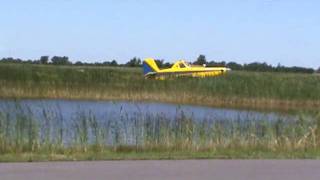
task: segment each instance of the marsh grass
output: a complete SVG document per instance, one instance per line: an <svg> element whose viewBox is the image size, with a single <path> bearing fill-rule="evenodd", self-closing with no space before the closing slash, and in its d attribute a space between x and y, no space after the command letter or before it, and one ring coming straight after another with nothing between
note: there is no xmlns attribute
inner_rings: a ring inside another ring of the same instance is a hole
<svg viewBox="0 0 320 180"><path fill-rule="evenodd" d="M172 79L161 81L148 80L144 79L140 68L80 67L75 66L69 67L32 65L0 64L0 98L52 98L75 99L116 100L127 100L158 101L176 103L199 104L203 105L246 108L275 109L319 109L320 105L320 76L305 74L275 73L237 72L232 72L224 76L213 78L186 78Z"/></svg>
<svg viewBox="0 0 320 180"><path fill-rule="evenodd" d="M99 159L151 159L216 158L302 158L320 158L320 136L320 116L301 115L297 120L290 121L281 119L272 121L268 120L246 120L210 119L194 120L192 116L186 116L184 112L177 112L174 118L169 118L163 114L146 114L138 113L129 116L124 110L120 112L120 119L99 119L90 111L80 111L73 115L71 119L64 119L58 109L42 109L42 116L38 116L32 113L30 109L17 103L11 110L0 110L0 161L8 161L15 156L22 161L31 160L76 160Z"/></svg>

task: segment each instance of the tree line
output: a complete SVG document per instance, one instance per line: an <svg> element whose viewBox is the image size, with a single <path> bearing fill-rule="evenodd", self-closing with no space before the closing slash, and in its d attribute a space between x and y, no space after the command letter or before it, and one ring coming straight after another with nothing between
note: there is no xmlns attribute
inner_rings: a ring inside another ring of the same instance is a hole
<svg viewBox="0 0 320 180"><path fill-rule="evenodd" d="M294 67L287 67L279 64L276 66L271 65L264 62L256 62L245 64L240 64L235 62L215 61L207 61L205 55L199 55L199 57L193 62L190 64L199 65L204 65L204 64L208 67L222 66L230 68L233 70L244 71L270 72L281 72L304 73L316 73L314 72L320 73L320 67L316 70L309 68L293 66ZM100 62L94 62L92 63L77 61L73 63L67 56L54 56L50 58L49 56L42 56L38 59L34 60L24 60L17 58L12 58L12 57L0 59L0 63L10 63L27 64L60 65L65 65L88 66L114 66L137 67L142 67L142 60L137 57L131 58L128 62L121 64L115 60ZM156 59L156 62L160 68L167 68L172 66L173 64L162 59Z"/></svg>
<svg viewBox="0 0 320 180"><path fill-rule="evenodd" d="M201 54L193 64L199 64L197 65L205 64L208 66L223 66L233 69L231 70L235 70L242 71L240 70L249 71L268 72L283 72L302 73L313 73L317 72L320 73L320 66L317 71L312 68L299 67L295 66L291 67L287 67L280 64L276 66L271 65L264 62L263 63L259 62L255 62L247 64L240 64L235 62L215 61L207 61L205 56Z"/></svg>

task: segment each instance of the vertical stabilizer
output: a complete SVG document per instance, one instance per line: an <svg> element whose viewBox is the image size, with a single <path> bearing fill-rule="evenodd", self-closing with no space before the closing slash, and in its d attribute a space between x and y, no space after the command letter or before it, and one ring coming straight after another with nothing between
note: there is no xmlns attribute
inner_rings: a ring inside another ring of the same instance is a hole
<svg viewBox="0 0 320 180"><path fill-rule="evenodd" d="M159 70L159 69L154 59L150 58L146 58L143 63L143 67L144 75L145 75L149 73L158 72Z"/></svg>

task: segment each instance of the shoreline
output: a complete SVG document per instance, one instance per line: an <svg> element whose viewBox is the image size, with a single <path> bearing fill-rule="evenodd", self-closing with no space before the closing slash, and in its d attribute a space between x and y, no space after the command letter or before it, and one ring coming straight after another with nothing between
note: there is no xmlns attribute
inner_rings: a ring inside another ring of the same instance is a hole
<svg viewBox="0 0 320 180"><path fill-rule="evenodd" d="M226 159L226 160L237 159L249 160L258 159L268 160L273 159L285 159L289 160L296 159L306 159L315 160L320 158L320 152L317 148L310 150L306 151L302 149L296 150L283 150L277 151L271 150L267 150L243 149L239 148L237 153L235 150L225 148L217 151L212 150L206 151L187 151L189 150L165 151L160 152L158 151L129 151L119 152L108 149L105 149L100 152L89 150L85 152L78 151L74 152L71 152L67 150L61 150L64 151L60 153L54 152L48 152L44 153L42 152L10 153L0 154L0 163L7 163L30 162L59 162L82 161L114 161L133 160L131 161L140 160L186 160L209 159L221 160Z"/></svg>
<svg viewBox="0 0 320 180"><path fill-rule="evenodd" d="M233 97L222 98L187 95L181 97L177 96L172 97L165 94L159 95L160 94L144 93L112 94L108 94L92 96L91 94L85 94L81 93L79 94L70 92L66 93L59 93L59 91L56 91L57 94L53 95L49 93L40 95L36 93L31 94L15 95L7 95L9 96L0 95L0 99L7 100L5 99L14 100L34 100L32 99L41 100L54 100L89 101L121 101L155 103L163 103L168 104L179 105L202 106L212 108L223 108L227 109L248 110L268 112L274 111L277 112L304 111L316 111L320 109L320 101L312 101L308 100L304 101L294 100L281 100L277 99L255 98L243 98Z"/></svg>

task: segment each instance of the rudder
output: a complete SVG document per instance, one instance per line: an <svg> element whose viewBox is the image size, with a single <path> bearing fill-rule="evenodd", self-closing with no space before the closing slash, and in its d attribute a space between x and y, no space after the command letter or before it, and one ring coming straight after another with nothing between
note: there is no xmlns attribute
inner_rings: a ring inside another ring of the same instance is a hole
<svg viewBox="0 0 320 180"><path fill-rule="evenodd" d="M146 58L143 63L143 71L144 75L147 75L149 73L158 72L159 70L159 69L154 59L150 58Z"/></svg>

